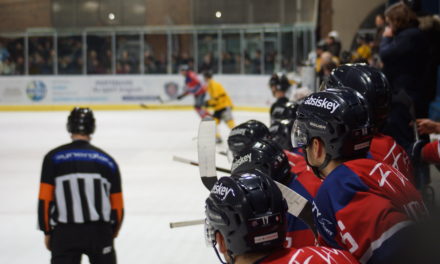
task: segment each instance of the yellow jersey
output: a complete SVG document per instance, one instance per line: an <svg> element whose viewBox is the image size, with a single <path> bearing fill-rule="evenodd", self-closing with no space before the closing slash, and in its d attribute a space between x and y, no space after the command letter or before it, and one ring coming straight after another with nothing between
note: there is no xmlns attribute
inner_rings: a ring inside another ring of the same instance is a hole
<svg viewBox="0 0 440 264"><path fill-rule="evenodd" d="M210 98L207 102L208 106L213 108L215 110L213 111L218 111L227 107L232 107L232 101L231 99L224 88L220 83L215 81L211 79L207 84L207 92L209 93L210 97Z"/></svg>

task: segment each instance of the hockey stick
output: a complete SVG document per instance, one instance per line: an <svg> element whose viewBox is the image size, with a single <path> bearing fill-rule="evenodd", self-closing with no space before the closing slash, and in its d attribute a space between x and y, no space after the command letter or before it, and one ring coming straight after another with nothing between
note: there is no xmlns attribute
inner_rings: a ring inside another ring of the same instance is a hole
<svg viewBox="0 0 440 264"><path fill-rule="evenodd" d="M211 119L205 119L200 123L198 135L198 152L200 176L203 183L208 190L211 190L217 180L215 158L215 122ZM276 182L283 196L286 200L288 204L288 212L304 221L316 234L316 230L311 213L311 205L304 197L281 183ZM307 210L303 209L307 207Z"/></svg>
<svg viewBox="0 0 440 264"><path fill-rule="evenodd" d="M152 98L154 99L152 100L157 100L161 104L167 103L176 100L172 98L171 99L163 100L161 96L156 96ZM140 105L141 107L146 109L150 109L150 108L147 104L143 103L140 103Z"/></svg>
<svg viewBox="0 0 440 264"><path fill-rule="evenodd" d="M170 228L174 228L190 226L195 225L200 225L205 223L205 219L200 219L196 220L183 221L177 222L170 222L169 224Z"/></svg>
<svg viewBox="0 0 440 264"><path fill-rule="evenodd" d="M181 162L182 163L189 164L195 166L199 166L199 164L198 162L187 159L181 157L175 156L173 156L173 161ZM222 172L230 174L231 172L231 170L225 168L217 167L216 166L216 171Z"/></svg>
<svg viewBox="0 0 440 264"><path fill-rule="evenodd" d="M215 151L216 145L215 140L216 126L215 122L212 117L206 117L201 121L198 132L198 155L199 171L202 182L207 189L211 190L217 180L216 168L215 159Z"/></svg>

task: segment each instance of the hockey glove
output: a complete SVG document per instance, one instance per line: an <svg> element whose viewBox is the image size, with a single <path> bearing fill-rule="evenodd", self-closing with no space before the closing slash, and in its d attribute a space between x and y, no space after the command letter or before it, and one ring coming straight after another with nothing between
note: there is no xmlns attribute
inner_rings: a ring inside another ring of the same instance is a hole
<svg viewBox="0 0 440 264"><path fill-rule="evenodd" d="M184 98L187 94L183 93L185 94L182 94L178 96L177 95L177 100L180 100Z"/></svg>

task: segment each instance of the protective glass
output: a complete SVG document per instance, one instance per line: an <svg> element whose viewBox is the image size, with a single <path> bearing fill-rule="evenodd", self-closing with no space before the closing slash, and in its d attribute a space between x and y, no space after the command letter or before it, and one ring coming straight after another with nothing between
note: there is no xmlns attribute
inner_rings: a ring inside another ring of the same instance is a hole
<svg viewBox="0 0 440 264"><path fill-rule="evenodd" d="M307 146L308 144L308 139L307 132L303 125L297 120L295 120L295 121L292 128L291 134L291 138L292 146L295 148L303 148Z"/></svg>

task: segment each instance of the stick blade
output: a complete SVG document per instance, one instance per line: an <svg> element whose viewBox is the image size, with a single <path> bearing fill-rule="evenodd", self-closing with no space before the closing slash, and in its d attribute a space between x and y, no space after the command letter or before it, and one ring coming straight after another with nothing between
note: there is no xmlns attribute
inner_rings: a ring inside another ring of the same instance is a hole
<svg viewBox="0 0 440 264"><path fill-rule="evenodd" d="M201 178L202 182L207 189L210 190L211 190L213 186L214 186L218 179L217 180L217 176L202 176Z"/></svg>
<svg viewBox="0 0 440 264"><path fill-rule="evenodd" d="M215 151L216 145L215 141L216 125L214 120L210 117L202 120L199 127L198 136L198 156L199 170L202 182L210 191L217 179L215 157L216 153Z"/></svg>
<svg viewBox="0 0 440 264"><path fill-rule="evenodd" d="M310 227L316 236L317 232L313 217L312 210L312 205L308 201L308 200L293 190L284 185L280 183L275 181L280 190L288 205L288 213L289 213L300 219L304 222Z"/></svg>
<svg viewBox="0 0 440 264"><path fill-rule="evenodd" d="M296 192L284 185L278 182L275 182L280 190L283 196L286 200L288 205L288 212L293 215L297 217L298 217L308 202L305 198Z"/></svg>

